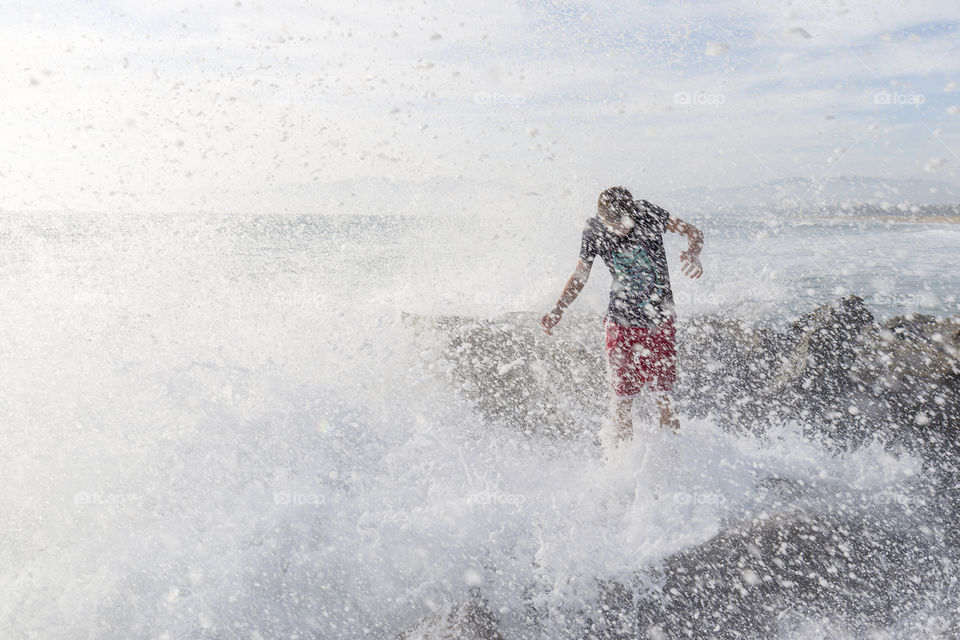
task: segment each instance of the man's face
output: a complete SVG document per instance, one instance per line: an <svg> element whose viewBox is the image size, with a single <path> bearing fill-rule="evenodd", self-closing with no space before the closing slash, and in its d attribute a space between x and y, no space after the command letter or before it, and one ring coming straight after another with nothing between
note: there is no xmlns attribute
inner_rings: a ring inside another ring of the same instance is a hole
<svg viewBox="0 0 960 640"><path fill-rule="evenodd" d="M618 205L614 204L608 206L599 212L599 217L608 231L616 235L621 236L627 235L635 224L633 220L625 209Z"/></svg>

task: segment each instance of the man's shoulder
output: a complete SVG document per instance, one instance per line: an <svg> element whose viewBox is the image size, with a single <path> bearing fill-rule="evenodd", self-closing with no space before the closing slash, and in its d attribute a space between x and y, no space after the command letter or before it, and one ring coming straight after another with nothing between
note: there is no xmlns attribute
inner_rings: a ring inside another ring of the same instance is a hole
<svg viewBox="0 0 960 640"><path fill-rule="evenodd" d="M667 223L670 217L670 213L663 208L642 198L634 201L637 206L636 217L635 219L642 224L651 224L661 233L665 232Z"/></svg>
<svg viewBox="0 0 960 640"><path fill-rule="evenodd" d="M667 213L665 209L658 205L644 199L637 199L635 201L639 208L645 211L652 212L660 212Z"/></svg>
<svg viewBox="0 0 960 640"><path fill-rule="evenodd" d="M583 227L584 231L593 234L598 234L602 229L602 225L599 219L595 216L591 216L586 219Z"/></svg>

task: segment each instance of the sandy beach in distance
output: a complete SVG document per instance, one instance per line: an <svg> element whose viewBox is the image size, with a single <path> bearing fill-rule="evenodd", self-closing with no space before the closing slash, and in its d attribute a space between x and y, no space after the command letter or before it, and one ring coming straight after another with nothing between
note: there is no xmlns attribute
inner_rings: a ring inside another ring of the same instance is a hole
<svg viewBox="0 0 960 640"><path fill-rule="evenodd" d="M804 219L815 220L834 220L867 221L894 222L903 223L907 222L912 223L942 223L953 224L960 223L960 216L805 216Z"/></svg>

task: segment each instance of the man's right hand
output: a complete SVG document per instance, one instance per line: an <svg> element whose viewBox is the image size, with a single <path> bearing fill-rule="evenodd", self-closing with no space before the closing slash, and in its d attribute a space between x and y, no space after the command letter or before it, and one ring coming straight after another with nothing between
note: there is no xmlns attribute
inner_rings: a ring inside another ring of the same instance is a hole
<svg viewBox="0 0 960 640"><path fill-rule="evenodd" d="M588 279L592 263L579 259L573 273L567 282L555 307L540 319L540 325L548 335L552 335L551 330L560 320L564 311L577 297L585 285Z"/></svg>
<svg viewBox="0 0 960 640"><path fill-rule="evenodd" d="M548 335L552 335L552 329L560 320L562 316L562 311L555 309L543 316L540 321L540 325Z"/></svg>

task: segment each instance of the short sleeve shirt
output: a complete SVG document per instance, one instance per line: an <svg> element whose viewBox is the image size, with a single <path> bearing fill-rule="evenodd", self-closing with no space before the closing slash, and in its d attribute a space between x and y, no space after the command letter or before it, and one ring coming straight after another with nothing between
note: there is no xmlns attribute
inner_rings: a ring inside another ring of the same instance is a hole
<svg viewBox="0 0 960 640"><path fill-rule="evenodd" d="M635 224L626 235L620 236L609 231L596 215L586 220L581 239L580 260L592 265L594 257L600 255L613 277L606 319L621 325L655 328L674 315L674 307L663 237L670 214L658 206L643 200L638 200L636 210L630 215Z"/></svg>

